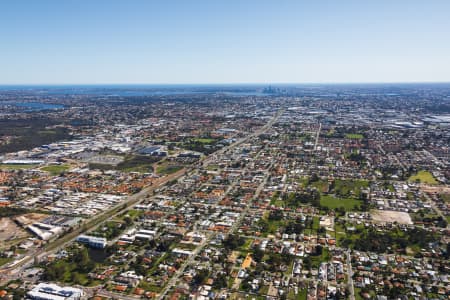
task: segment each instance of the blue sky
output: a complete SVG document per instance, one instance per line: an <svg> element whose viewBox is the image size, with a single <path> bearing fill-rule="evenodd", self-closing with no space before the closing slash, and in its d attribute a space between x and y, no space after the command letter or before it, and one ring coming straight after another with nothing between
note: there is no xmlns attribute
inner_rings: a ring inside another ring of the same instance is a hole
<svg viewBox="0 0 450 300"><path fill-rule="evenodd" d="M0 84L88 84L111 83L283 83L396 82L450 81L450 1L380 0L369 1L325 0L225 0L159 0L103 0L27 0L1 0L0 5Z"/></svg>

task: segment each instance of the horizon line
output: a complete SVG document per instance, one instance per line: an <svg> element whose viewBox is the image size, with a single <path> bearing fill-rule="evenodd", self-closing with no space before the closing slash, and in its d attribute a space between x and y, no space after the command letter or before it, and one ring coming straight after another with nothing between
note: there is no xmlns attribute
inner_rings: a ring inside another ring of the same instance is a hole
<svg viewBox="0 0 450 300"><path fill-rule="evenodd" d="M203 83L198 82L196 83L122 83L118 82L110 83L0 83L1 87L10 86L108 86L106 85L115 86L126 86L124 85L133 86L158 86L193 86L191 85L202 86L227 85L338 85L361 84L432 84L450 84L450 80L448 81L367 81L359 82L355 81L341 82L225 82Z"/></svg>

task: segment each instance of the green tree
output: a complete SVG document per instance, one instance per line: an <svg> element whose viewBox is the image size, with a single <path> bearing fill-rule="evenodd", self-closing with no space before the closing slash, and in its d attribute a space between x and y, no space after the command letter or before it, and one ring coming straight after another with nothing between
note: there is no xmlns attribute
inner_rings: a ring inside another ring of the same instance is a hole
<svg viewBox="0 0 450 300"><path fill-rule="evenodd" d="M207 269L200 269L202 270L198 270L196 274L193 278L192 282L195 284L199 285L203 284L209 275L209 270Z"/></svg>
<svg viewBox="0 0 450 300"><path fill-rule="evenodd" d="M254 261L258 262L258 263L262 261L264 254L264 253L259 247L255 247L253 251L252 257Z"/></svg>

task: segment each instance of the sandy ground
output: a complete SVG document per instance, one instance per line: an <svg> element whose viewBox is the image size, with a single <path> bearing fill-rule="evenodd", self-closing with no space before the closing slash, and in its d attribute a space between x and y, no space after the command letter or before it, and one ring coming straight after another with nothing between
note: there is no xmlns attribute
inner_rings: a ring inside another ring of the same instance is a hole
<svg viewBox="0 0 450 300"><path fill-rule="evenodd" d="M270 283L268 292L267 293L268 296L277 297L278 295L278 288L277 288L271 283Z"/></svg>
<svg viewBox="0 0 450 300"><path fill-rule="evenodd" d="M232 286L232 289L234 289L238 290L242 281L241 279L236 277Z"/></svg>
<svg viewBox="0 0 450 300"><path fill-rule="evenodd" d="M431 193L441 193L450 194L450 187L442 186L434 186L426 185L422 185L420 186L423 191Z"/></svg>
<svg viewBox="0 0 450 300"><path fill-rule="evenodd" d="M44 214L33 213L29 213L27 214L21 215L15 218L18 222L24 226L26 226L36 222L38 222L48 217L48 215Z"/></svg>
<svg viewBox="0 0 450 300"><path fill-rule="evenodd" d="M327 230L335 231L334 230L334 218L332 217L321 217L321 219L319 223L320 226L327 228Z"/></svg>
<svg viewBox="0 0 450 300"><path fill-rule="evenodd" d="M371 213L374 222L383 223L392 222L396 222L400 224L413 224L413 223L409 214L405 212L391 211L377 210L371 211Z"/></svg>
<svg viewBox="0 0 450 300"><path fill-rule="evenodd" d="M29 236L29 234L24 230L20 227L13 221L9 218L5 217L0 219L0 242L5 242L16 239L23 238Z"/></svg>
<svg viewBox="0 0 450 300"><path fill-rule="evenodd" d="M230 255L228 257L228 261L234 263L235 263L237 258L239 254L239 252L237 251L232 251Z"/></svg>
<svg viewBox="0 0 450 300"><path fill-rule="evenodd" d="M88 163L100 164L104 164L111 165L115 166L124 161L124 158L120 156L110 155L96 155L89 158L82 160Z"/></svg>

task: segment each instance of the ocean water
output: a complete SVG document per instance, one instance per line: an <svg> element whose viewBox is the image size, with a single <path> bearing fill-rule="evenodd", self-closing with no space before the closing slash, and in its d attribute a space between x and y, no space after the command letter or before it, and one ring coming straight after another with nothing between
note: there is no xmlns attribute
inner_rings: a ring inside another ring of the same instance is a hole
<svg viewBox="0 0 450 300"><path fill-rule="evenodd" d="M251 95L258 96L268 96L262 92L263 86L255 85L53 85L39 85L33 86L17 85L15 86L0 86L0 92L12 92L29 94L50 95L84 95L107 96L111 97L118 96L124 97L143 96L161 96L172 95L195 94L223 94L233 96L247 96Z"/></svg>
<svg viewBox="0 0 450 300"><path fill-rule="evenodd" d="M13 102L7 101L9 102L2 102L9 105L13 105L19 107L23 107L27 109L27 111L35 111L50 110L63 109L65 105L36 102Z"/></svg>

